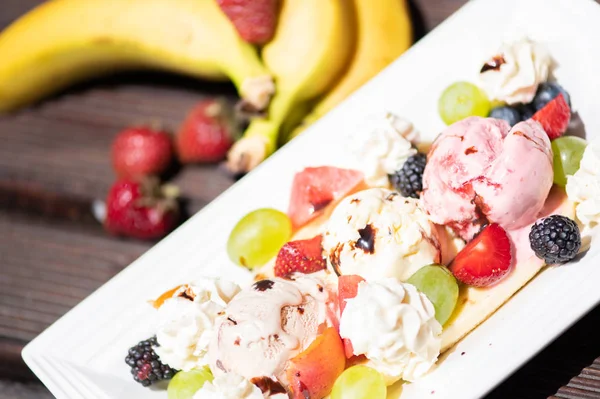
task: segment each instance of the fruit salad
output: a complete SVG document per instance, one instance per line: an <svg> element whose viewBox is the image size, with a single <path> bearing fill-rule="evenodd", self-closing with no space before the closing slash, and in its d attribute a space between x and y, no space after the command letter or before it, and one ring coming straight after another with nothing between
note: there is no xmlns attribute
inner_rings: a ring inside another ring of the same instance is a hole
<svg viewBox="0 0 600 399"><path fill-rule="evenodd" d="M250 270L255 280L244 288L224 279L200 278L173 288L155 299L157 334L131 348L126 359L135 380L145 386L167 379L169 399L243 398L342 399L385 399L390 385L416 382L440 362L440 356L478 326L545 267L568 263L587 249L600 218L600 142L589 143L568 133L572 109L569 93L551 77L555 63L542 44L525 39L505 44L481 65L474 82L453 82L441 94L438 105L439 116L447 125L432 143L420 142L418 131L410 122L389 112L373 117L346 141L357 162L352 169L319 164L303 169L294 175L288 210L260 208L244 216L232 230L226 247L231 261Z"/></svg>

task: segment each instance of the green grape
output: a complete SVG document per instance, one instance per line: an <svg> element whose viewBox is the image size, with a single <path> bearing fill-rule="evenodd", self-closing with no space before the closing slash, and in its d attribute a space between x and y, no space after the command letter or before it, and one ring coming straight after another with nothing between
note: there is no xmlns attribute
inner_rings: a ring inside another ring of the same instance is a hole
<svg viewBox="0 0 600 399"><path fill-rule="evenodd" d="M425 294L433 304L435 309L435 317L442 326L451 316L458 300L459 288L455 278L452 274L445 266L435 265L424 266L420 269L409 278L407 282L417 287L417 289Z"/></svg>
<svg viewBox="0 0 600 399"><path fill-rule="evenodd" d="M195 393L200 389L201 389L205 382L213 380L213 375L208 367L203 367L205 368L191 370L186 372L181 371L176 374L169 383L167 391L168 399L192 399Z"/></svg>
<svg viewBox="0 0 600 399"><path fill-rule="evenodd" d="M456 82L445 89L440 98L438 104L438 111L443 121L448 125L454 123L470 116L475 116L488 117L491 107L490 102L485 93L472 83L466 82Z"/></svg>
<svg viewBox="0 0 600 399"><path fill-rule="evenodd" d="M290 239L292 231L292 226L289 217L284 213L274 209L266 208L262 208L249 213L239 221L230 234L227 245L228 255L233 262L251 269L263 265L276 255L281 247Z"/></svg>
<svg viewBox="0 0 600 399"><path fill-rule="evenodd" d="M553 140L551 144L554 158L553 164L554 172L554 183L563 187L567 184L567 175L573 175L579 168L580 162L587 144L586 141L578 137L572 136L565 136Z"/></svg>
<svg viewBox="0 0 600 399"><path fill-rule="evenodd" d="M346 369L337 379L333 387L330 398L333 399L386 399L387 395L387 390L385 382L381 374L375 370L369 367L361 365L357 365Z"/></svg>

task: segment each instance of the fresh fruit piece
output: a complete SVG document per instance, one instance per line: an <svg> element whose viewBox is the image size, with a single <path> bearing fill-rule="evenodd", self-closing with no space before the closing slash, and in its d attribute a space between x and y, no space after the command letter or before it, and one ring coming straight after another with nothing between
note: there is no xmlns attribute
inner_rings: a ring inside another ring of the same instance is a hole
<svg viewBox="0 0 600 399"><path fill-rule="evenodd" d="M489 117L504 120L508 122L510 126L513 126L522 120L521 118L521 114L517 108L510 106L502 106L494 108L490 111Z"/></svg>
<svg viewBox="0 0 600 399"><path fill-rule="evenodd" d="M330 90L319 101L302 122L300 126L288 135L288 140L297 136L309 125L323 116L402 54L411 46L413 38L411 21L408 1L404 0L354 0L357 22L357 34L356 47L346 71Z"/></svg>
<svg viewBox="0 0 600 399"><path fill-rule="evenodd" d="M525 121L532 118L536 110L535 110L531 104L519 104L515 106L518 111L519 111L520 115L520 119L521 121Z"/></svg>
<svg viewBox="0 0 600 399"><path fill-rule="evenodd" d="M55 0L44 2L9 26L0 36L0 57L3 61L0 66L0 111L6 111L28 104L75 82L118 70L148 67L186 74L195 77L223 80L228 77L232 80L244 102L259 110L265 109L275 89L270 72L263 64L254 46L241 40L235 29L214 0L89 0L82 2L67 0Z"/></svg>
<svg viewBox="0 0 600 399"><path fill-rule="evenodd" d="M359 283L366 280L364 278L358 275L341 275L338 279L338 294L340 310L340 313L343 313L346 305L346 299L354 298L357 295Z"/></svg>
<svg viewBox="0 0 600 399"><path fill-rule="evenodd" d="M560 94L549 102L541 109L534 114L532 118L540 123L548 135L551 141L563 135L567 130L571 115L570 109L563 96Z"/></svg>
<svg viewBox="0 0 600 399"><path fill-rule="evenodd" d="M179 285L165 292L158 297L158 298L151 302L153 307L156 309L160 308L164 303L167 299L172 298L175 293L176 292L183 287L185 286L183 285Z"/></svg>
<svg viewBox="0 0 600 399"><path fill-rule="evenodd" d="M556 139L551 142L552 149L554 158L553 162L554 176L554 183L562 187L565 187L567 182L567 176L575 174L579 169L581 160L587 144L586 140L573 136L564 136Z"/></svg>
<svg viewBox="0 0 600 399"><path fill-rule="evenodd" d="M323 398L329 394L336 380L344 370L345 366L346 360L341 339L335 328L329 327L311 343L309 347L304 351L290 360L286 372L292 399L319 398Z"/></svg>
<svg viewBox="0 0 600 399"><path fill-rule="evenodd" d="M422 153L417 153L407 159L402 168L389 177L391 185L405 197L419 198L422 190L423 174L427 160L427 156Z"/></svg>
<svg viewBox="0 0 600 399"><path fill-rule="evenodd" d="M172 159L172 147L171 138L168 133L145 127L126 128L118 134L113 142L111 154L113 167L118 176L123 177L138 178L150 175L159 175L165 171L169 165Z"/></svg>
<svg viewBox="0 0 600 399"><path fill-rule="evenodd" d="M560 94L562 94L567 104L571 107L570 96L566 90L561 86L554 82L545 82L540 84L537 91L532 103L533 108L536 112L546 106L546 104L552 100Z"/></svg>
<svg viewBox="0 0 600 399"><path fill-rule="evenodd" d="M338 299L340 311L340 315L342 314L346 306L346 300L353 298L357 295L358 290L358 286L361 281L365 281L365 279L358 275L341 275L338 279ZM346 358L351 359L354 355L354 351L350 339L342 338Z"/></svg>
<svg viewBox="0 0 600 399"><path fill-rule="evenodd" d="M109 192L106 201L106 218L103 225L107 231L115 235L126 236L142 239L154 239L163 237L167 234L176 226L179 216L179 207L176 199L177 189L173 186L165 185L161 187L156 179L133 180L127 179L121 179L114 183Z"/></svg>
<svg viewBox="0 0 600 399"><path fill-rule="evenodd" d="M264 44L272 39L276 27L279 8L279 0L217 0L218 3L222 10L232 22L238 33L246 42L259 45Z"/></svg>
<svg viewBox="0 0 600 399"><path fill-rule="evenodd" d="M487 96L480 88L473 84L468 82L456 82L445 89L442 94L438 102L438 109L440 116L444 122L448 125L466 118L470 116L475 116L488 117L490 110L490 102Z"/></svg>
<svg viewBox="0 0 600 399"><path fill-rule="evenodd" d="M277 210L269 208L264 208L250 212L239 221L230 234L227 245L228 254L231 260L237 264L251 269L263 265L277 254L280 249L291 238L292 228L290 220L286 214Z"/></svg>
<svg viewBox="0 0 600 399"><path fill-rule="evenodd" d="M208 366L198 369L194 369L186 372L182 371L178 372L170 381L167 389L168 399L192 399L197 391L201 389L206 382L210 382L213 380L213 376Z"/></svg>
<svg viewBox="0 0 600 399"><path fill-rule="evenodd" d="M279 19L274 38L262 48L262 58L268 69L272 72L277 83L277 91L269 106L267 117L253 119L241 139L234 144L228 155L228 168L235 173L247 172L252 169L275 151L281 127L297 107L312 101L327 91L345 68L352 53L355 40L354 13L352 0L287 0L282 3Z"/></svg>
<svg viewBox="0 0 600 399"><path fill-rule="evenodd" d="M561 264L570 261L576 257L581 247L581 238L579 229L575 221L565 216L559 215L553 215L539 220L532 226L529 236L531 247L537 257L544 260L547 264Z"/></svg>
<svg viewBox="0 0 600 399"><path fill-rule="evenodd" d="M439 265L429 265L421 268L410 277L407 282L413 285L420 291L424 293L433 304L435 309L435 316L439 323L443 326L451 316L457 303L459 292L459 288L455 278L449 270L445 266Z"/></svg>
<svg viewBox="0 0 600 399"><path fill-rule="evenodd" d="M387 395L387 388L384 379L381 374L374 369L363 365L356 365L345 370L336 381L331 392L331 399L386 399Z"/></svg>
<svg viewBox="0 0 600 399"><path fill-rule="evenodd" d="M275 276L280 277L285 277L295 272L298 272L307 274L326 269L326 262L322 252L322 235L318 235L311 239L291 241L285 244L278 253L274 270Z"/></svg>
<svg viewBox="0 0 600 399"><path fill-rule="evenodd" d="M131 372L135 381L147 387L156 382L173 378L177 371L162 363L153 348L159 346L155 336L148 339L141 341L136 345L130 348L125 359L126 364L131 367Z"/></svg>
<svg viewBox="0 0 600 399"><path fill-rule="evenodd" d="M323 166L319 167L309 167L298 173L294 177L288 213L295 229L302 226L312 219L317 216L319 210L324 208L331 203L343 197L359 184L363 181L363 173L355 170L344 169L328 166Z"/></svg>
<svg viewBox="0 0 600 399"><path fill-rule="evenodd" d="M238 134L233 118L233 112L223 100L209 99L197 103L188 114L177 134L175 142L178 157L182 163L191 163L195 162L204 163L217 162L223 160Z"/></svg>
<svg viewBox="0 0 600 399"><path fill-rule="evenodd" d="M511 267L512 256L511 253L511 243L505 230L496 223L487 226L460 251L451 264L449 268L457 279L467 285L478 287L485 287L494 284L507 274Z"/></svg>

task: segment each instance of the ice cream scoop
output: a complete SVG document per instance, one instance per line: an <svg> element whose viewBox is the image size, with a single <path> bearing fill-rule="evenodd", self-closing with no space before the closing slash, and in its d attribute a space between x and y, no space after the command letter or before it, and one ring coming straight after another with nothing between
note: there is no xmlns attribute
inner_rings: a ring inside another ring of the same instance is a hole
<svg viewBox="0 0 600 399"><path fill-rule="evenodd" d="M424 211L420 208L418 200L411 198L404 198L398 193L384 188L372 188L350 195L338 204L323 229L323 248L328 260L328 264L339 274L357 274L368 280L386 277L395 277L403 282L421 267L440 261L440 243L437 230Z"/></svg>
<svg viewBox="0 0 600 399"><path fill-rule="evenodd" d="M242 291L228 304L218 325L209 349L210 366L213 374L218 375L228 372L236 373L247 379L262 377L276 378L286 385L285 368L290 359L308 347L322 329L335 323L336 311L330 298L335 297L331 283L327 281L326 272L320 272L309 275L294 274L291 279L276 278L259 281Z"/></svg>
<svg viewBox="0 0 600 399"><path fill-rule="evenodd" d="M553 178L552 153L548 136L538 122L530 120L516 124L512 129L505 121L491 118L469 117L450 126L438 136L431 148L423 177L422 205L435 223L449 225L465 240L470 240L487 221L497 223L507 230L514 230L533 222L542 208L552 186Z"/></svg>

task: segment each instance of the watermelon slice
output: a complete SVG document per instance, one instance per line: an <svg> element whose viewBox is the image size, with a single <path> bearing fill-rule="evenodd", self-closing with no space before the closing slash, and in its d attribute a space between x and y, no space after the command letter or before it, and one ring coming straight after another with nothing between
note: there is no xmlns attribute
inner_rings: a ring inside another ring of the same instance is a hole
<svg viewBox="0 0 600 399"><path fill-rule="evenodd" d="M323 166L319 167L309 167L296 174L294 178L288 213L294 227L295 228L301 227L318 215L319 211L323 209L333 202L342 198L363 181L363 173L355 170L345 169L329 166Z"/></svg>
<svg viewBox="0 0 600 399"><path fill-rule="evenodd" d="M356 275L340 275L338 281L338 296L340 311L340 316L343 311L346 305L346 299L354 298L357 294L358 290L358 286L360 282L365 281L365 279L360 276ZM354 356L354 352L352 344L350 340L346 338L343 338L344 350L345 354L348 359L352 358Z"/></svg>

